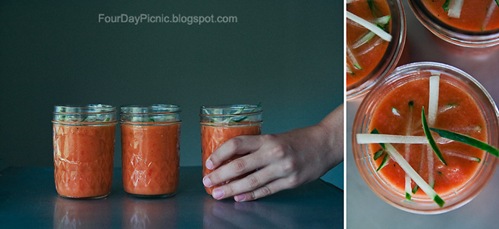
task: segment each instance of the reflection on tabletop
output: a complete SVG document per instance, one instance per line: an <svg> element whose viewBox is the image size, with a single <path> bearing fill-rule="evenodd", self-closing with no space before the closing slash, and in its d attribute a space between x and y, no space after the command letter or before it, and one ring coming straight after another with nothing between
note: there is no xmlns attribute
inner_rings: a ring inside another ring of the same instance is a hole
<svg viewBox="0 0 499 229"><path fill-rule="evenodd" d="M110 212L112 211L111 202L106 200L85 200L69 199L61 197L57 197L54 205L53 224L53 228L89 228L98 225L103 228L110 228L112 224ZM96 222L97 219L100 222Z"/></svg>

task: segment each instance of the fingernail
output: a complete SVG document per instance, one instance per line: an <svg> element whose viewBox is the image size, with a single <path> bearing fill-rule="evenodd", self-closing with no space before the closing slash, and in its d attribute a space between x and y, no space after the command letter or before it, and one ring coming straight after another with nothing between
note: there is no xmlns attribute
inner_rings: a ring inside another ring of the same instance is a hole
<svg viewBox="0 0 499 229"><path fill-rule="evenodd" d="M213 198L218 199L219 199L223 198L224 194L224 191L220 189L214 189L212 195L213 193Z"/></svg>
<svg viewBox="0 0 499 229"><path fill-rule="evenodd" d="M202 181L205 187L210 187L212 186L212 182L207 176L205 177L204 177Z"/></svg>
<svg viewBox="0 0 499 229"><path fill-rule="evenodd" d="M212 161L209 159L207 159L205 164L207 169L213 170L214 166Z"/></svg>
<svg viewBox="0 0 499 229"><path fill-rule="evenodd" d="M237 202L242 202L246 200L246 195L242 194L243 195L238 195L234 197L234 200Z"/></svg>

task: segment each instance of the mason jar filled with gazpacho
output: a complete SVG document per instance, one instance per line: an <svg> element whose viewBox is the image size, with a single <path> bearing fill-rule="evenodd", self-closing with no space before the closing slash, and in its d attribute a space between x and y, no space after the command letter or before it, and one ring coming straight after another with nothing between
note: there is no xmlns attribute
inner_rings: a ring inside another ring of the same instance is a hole
<svg viewBox="0 0 499 229"><path fill-rule="evenodd" d="M176 105L164 104L155 104L146 106L136 105L121 107L121 131L122 153L122 175L124 190L128 193L136 196L153 197L167 197L175 194L178 186L179 178L179 151L180 129L181 124L180 115L180 107Z"/></svg>
<svg viewBox="0 0 499 229"><path fill-rule="evenodd" d="M477 48L482 48L494 46L499 44L499 1L495 0L409 0L409 4L419 21L431 32L438 37L448 42L459 46Z"/></svg>
<svg viewBox="0 0 499 229"><path fill-rule="evenodd" d="M211 155L215 151L224 143L230 139L242 135L258 135L261 133L262 115L263 111L261 105L239 104L234 105L212 106L202 106L200 112L202 160L203 168L203 177L212 171L205 166L206 161ZM211 195L213 189L218 186L213 187L205 187L206 192ZM241 157L237 155L223 163L227 163L239 157Z"/></svg>
<svg viewBox="0 0 499 229"><path fill-rule="evenodd" d="M471 201L486 185L494 173L498 151L499 138L498 111L493 99L481 84L470 75L454 67L445 64L430 62L421 62L401 66L386 78L379 82L365 98L361 104L354 120L352 138L354 158L361 175L371 189L386 202L405 211L424 214L434 214L446 212L457 208Z"/></svg>
<svg viewBox="0 0 499 229"><path fill-rule="evenodd" d="M60 196L71 198L99 198L106 197L110 192L112 179L115 136L116 116L116 108L110 105L96 104L81 106L55 106L53 121L54 172L56 190Z"/></svg>
<svg viewBox="0 0 499 229"><path fill-rule="evenodd" d="M397 65L402 55L405 43L406 33L406 23L405 14L401 2L396 0L346 0L346 7L346 74L347 99L350 100L364 96L379 79L388 75Z"/></svg>

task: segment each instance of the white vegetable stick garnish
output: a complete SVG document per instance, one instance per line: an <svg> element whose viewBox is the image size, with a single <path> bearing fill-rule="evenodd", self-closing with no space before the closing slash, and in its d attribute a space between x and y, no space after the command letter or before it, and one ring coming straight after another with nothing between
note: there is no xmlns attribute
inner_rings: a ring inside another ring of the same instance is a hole
<svg viewBox="0 0 499 229"><path fill-rule="evenodd" d="M359 70L362 69L362 65L361 67L358 61L352 51L348 45L347 47L347 56L348 58L351 62L354 68Z"/></svg>
<svg viewBox="0 0 499 229"><path fill-rule="evenodd" d="M404 144L429 144L426 136L412 136L400 135L378 134L357 134L356 139L358 144L368 144L381 143ZM449 140L440 137L435 139L436 142L440 144L445 144L450 142L453 140Z"/></svg>
<svg viewBox="0 0 499 229"><path fill-rule="evenodd" d="M432 148L429 145L425 148L427 149L427 153L428 171L428 175L429 173L428 179L428 183L433 186L434 182L434 177L433 173L434 169L434 155L435 155Z"/></svg>
<svg viewBox="0 0 499 229"><path fill-rule="evenodd" d="M450 4L449 5L448 16L451 17L456 18L460 18L462 8L464 1L465 0L451 0Z"/></svg>
<svg viewBox="0 0 499 229"><path fill-rule="evenodd" d="M488 9L487 13L482 25L482 28L484 31L486 27L490 21L490 20L495 9L499 7L495 6L497 5L496 0L491 0L491 2Z"/></svg>
<svg viewBox="0 0 499 229"><path fill-rule="evenodd" d="M443 201L433 189L412 167L402 156L391 144L385 144L385 147L386 151L394 161L398 163L399 165L410 177L425 193L428 196L436 202L441 206L443 206Z"/></svg>
<svg viewBox="0 0 499 229"><path fill-rule="evenodd" d="M424 136L410 136L400 135L378 134L357 134L356 138L358 144L382 143L392 143L413 144L428 144L428 139Z"/></svg>
<svg viewBox="0 0 499 229"><path fill-rule="evenodd" d="M435 123L438 109L439 91L439 87L440 75L432 75L429 80L429 94L428 121L428 125L432 127Z"/></svg>
<svg viewBox="0 0 499 229"><path fill-rule="evenodd" d="M480 162L480 159L476 157L472 157L467 155L465 155L458 153L449 151L445 151L444 153L450 156L458 157L461 158L472 161L479 162Z"/></svg>
<svg viewBox="0 0 499 229"><path fill-rule="evenodd" d="M410 136L412 132L412 122L414 109L413 108L413 103L412 101L408 104L409 106L409 115L407 123L406 132L406 136ZM411 195L412 192L411 187L411 180L408 174L406 172L405 177L405 187L406 197ZM410 153L410 144L405 144L405 158L409 163Z"/></svg>
<svg viewBox="0 0 499 229"><path fill-rule="evenodd" d="M346 14L347 19L349 19L361 25L367 29L368 29L380 37L384 40L389 41L391 41L392 37L390 34L380 28L376 25L366 20L361 18L354 14L347 11Z"/></svg>

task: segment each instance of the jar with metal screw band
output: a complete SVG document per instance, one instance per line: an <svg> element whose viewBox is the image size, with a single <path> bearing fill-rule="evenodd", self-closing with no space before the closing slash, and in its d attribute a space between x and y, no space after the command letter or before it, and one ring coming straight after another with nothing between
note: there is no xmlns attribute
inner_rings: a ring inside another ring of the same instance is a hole
<svg viewBox="0 0 499 229"><path fill-rule="evenodd" d="M90 104L83 106L55 106L53 121L53 137L55 177L55 184L58 194L64 197L73 198L101 198L106 196L110 193L112 180L116 120L116 108L110 105L96 104Z"/></svg>
<svg viewBox="0 0 499 229"><path fill-rule="evenodd" d="M181 123L180 116L180 107L176 105L164 104L156 104L145 106L137 105L125 106L121 107L121 125L123 185L126 192L137 196L152 197L167 197L175 194L177 189L179 177L179 150L180 128Z"/></svg>

